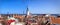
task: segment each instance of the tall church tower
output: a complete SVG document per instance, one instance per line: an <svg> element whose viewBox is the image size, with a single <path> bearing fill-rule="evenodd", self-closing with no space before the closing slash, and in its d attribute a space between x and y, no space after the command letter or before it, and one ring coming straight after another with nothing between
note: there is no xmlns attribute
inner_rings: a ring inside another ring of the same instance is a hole
<svg viewBox="0 0 60 25"><path fill-rule="evenodd" d="M29 9L27 7L26 14L29 15L30 14Z"/></svg>
<svg viewBox="0 0 60 25"><path fill-rule="evenodd" d="M31 15L29 11L28 6L26 12L26 17L29 18L31 17Z"/></svg>

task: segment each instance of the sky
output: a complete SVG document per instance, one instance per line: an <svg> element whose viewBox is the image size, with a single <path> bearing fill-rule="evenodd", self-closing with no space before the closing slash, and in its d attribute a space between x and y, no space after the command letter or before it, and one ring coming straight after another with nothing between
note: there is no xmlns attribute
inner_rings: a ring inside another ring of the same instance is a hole
<svg viewBox="0 0 60 25"><path fill-rule="evenodd" d="M0 14L8 14L6 13L12 14L25 14L26 13L26 9L29 8L30 13L35 14L49 14L47 13L52 14L60 14L60 0L0 0ZM28 6L28 7L27 8L27 6ZM23 13L23 12L24 12L25 13Z"/></svg>

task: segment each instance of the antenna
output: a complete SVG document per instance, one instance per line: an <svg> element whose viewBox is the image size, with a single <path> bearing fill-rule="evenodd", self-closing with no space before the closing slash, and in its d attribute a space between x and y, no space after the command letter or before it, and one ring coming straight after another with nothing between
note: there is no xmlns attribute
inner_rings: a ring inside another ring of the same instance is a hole
<svg viewBox="0 0 60 25"><path fill-rule="evenodd" d="M6 13L9 14L9 12Z"/></svg>
<svg viewBox="0 0 60 25"><path fill-rule="evenodd" d="M7 12L7 15L9 19L9 12Z"/></svg>
<svg viewBox="0 0 60 25"><path fill-rule="evenodd" d="M24 10L23 13L24 15Z"/></svg>

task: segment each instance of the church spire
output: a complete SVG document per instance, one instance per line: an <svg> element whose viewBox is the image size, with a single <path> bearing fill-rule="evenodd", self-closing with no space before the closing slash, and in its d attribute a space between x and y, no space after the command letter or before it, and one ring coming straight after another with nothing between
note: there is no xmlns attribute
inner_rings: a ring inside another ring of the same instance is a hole
<svg viewBox="0 0 60 25"><path fill-rule="evenodd" d="M27 7L26 14L29 15L29 10L27 5Z"/></svg>

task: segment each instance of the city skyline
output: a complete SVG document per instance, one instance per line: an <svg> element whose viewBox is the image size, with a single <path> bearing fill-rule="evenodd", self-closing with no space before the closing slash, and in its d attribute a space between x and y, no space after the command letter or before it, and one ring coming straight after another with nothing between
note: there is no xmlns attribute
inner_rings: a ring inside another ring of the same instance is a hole
<svg viewBox="0 0 60 25"><path fill-rule="evenodd" d="M7 14L8 11L10 14L23 14L23 11L25 15L26 13L26 9L29 8L29 11L33 14L49 14L47 13L52 14L60 14L60 0L1 0L0 3L1 7L0 5L0 15L2 13L3 14ZM28 6L28 7L27 8L27 6Z"/></svg>

